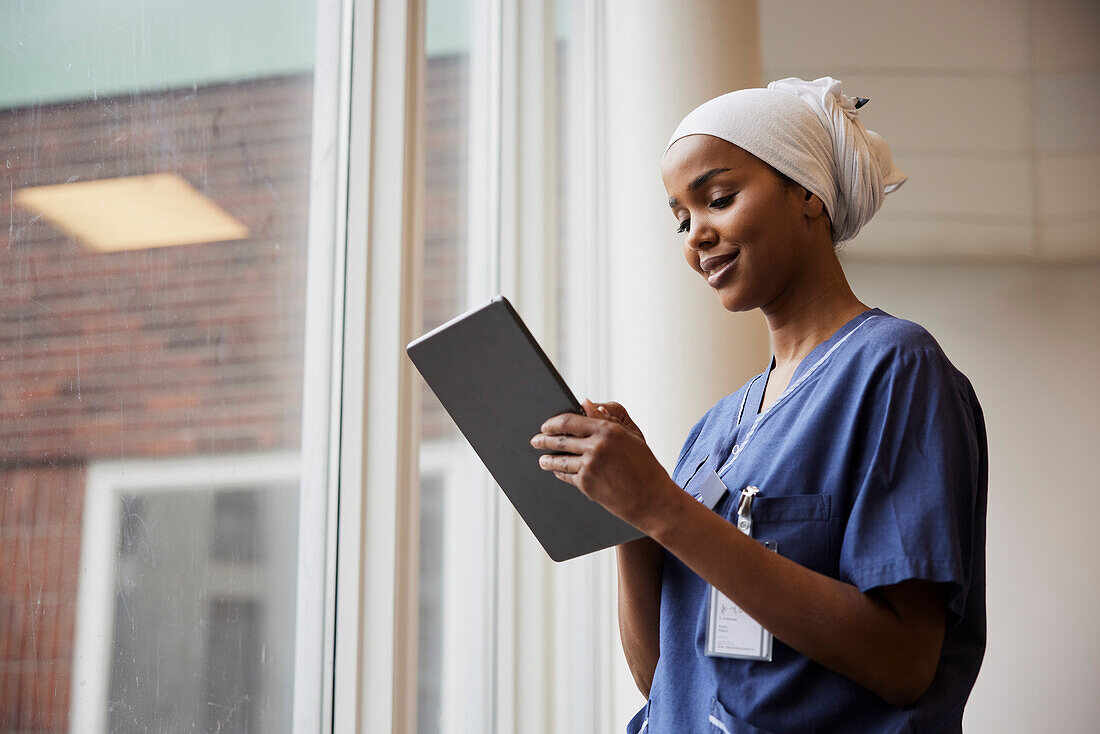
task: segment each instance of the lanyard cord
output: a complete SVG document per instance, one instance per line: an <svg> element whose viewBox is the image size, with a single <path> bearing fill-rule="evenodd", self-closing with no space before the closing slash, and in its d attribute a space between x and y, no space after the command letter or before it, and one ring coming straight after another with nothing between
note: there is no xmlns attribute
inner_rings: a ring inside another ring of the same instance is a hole
<svg viewBox="0 0 1100 734"><path fill-rule="evenodd" d="M872 315L867 317L834 345L792 385L769 406L767 410L757 416L744 441L737 446L718 473L720 477L728 471L732 464L743 451L765 418L775 412L775 408L790 399L791 395L798 391L826 360L853 335L867 323L878 316ZM747 389L742 404L742 412L748 396Z"/></svg>

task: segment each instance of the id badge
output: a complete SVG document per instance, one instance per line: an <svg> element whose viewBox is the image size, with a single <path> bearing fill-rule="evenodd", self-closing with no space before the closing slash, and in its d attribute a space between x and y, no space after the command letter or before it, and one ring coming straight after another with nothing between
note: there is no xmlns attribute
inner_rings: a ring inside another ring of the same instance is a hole
<svg viewBox="0 0 1100 734"><path fill-rule="evenodd" d="M697 489L692 492L692 496L707 508L713 510L718 503L728 491L727 488L718 475L712 469L708 469L699 483Z"/></svg>
<svg viewBox="0 0 1100 734"><path fill-rule="evenodd" d="M707 656L768 661L772 661L772 648L773 636L729 599L712 585L708 584L708 622L707 639L705 652ZM761 541L764 546L777 553L777 544L773 541Z"/></svg>

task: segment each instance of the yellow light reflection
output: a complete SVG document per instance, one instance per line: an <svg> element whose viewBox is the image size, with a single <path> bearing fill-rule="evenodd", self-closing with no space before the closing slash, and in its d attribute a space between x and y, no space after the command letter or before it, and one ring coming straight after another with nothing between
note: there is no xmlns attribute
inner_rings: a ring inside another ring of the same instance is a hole
<svg viewBox="0 0 1100 734"><path fill-rule="evenodd" d="M176 174L163 173L29 188L15 192L14 198L17 203L37 212L88 246L108 252L241 239L249 236L249 229Z"/></svg>

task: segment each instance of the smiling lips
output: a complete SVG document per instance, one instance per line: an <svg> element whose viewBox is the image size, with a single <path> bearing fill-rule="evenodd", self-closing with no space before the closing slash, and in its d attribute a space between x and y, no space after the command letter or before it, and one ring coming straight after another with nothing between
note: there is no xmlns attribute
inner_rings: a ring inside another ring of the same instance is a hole
<svg viewBox="0 0 1100 734"><path fill-rule="evenodd" d="M739 254L739 250L731 254L721 255L710 257L701 262L700 266L707 278L709 284L714 288L729 269Z"/></svg>

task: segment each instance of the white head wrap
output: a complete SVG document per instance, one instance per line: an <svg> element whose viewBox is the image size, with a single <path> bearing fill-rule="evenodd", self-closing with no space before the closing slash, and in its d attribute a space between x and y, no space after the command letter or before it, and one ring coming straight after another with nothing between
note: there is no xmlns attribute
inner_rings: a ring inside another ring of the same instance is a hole
<svg viewBox="0 0 1100 734"><path fill-rule="evenodd" d="M900 187L908 178L894 165L887 141L860 123L855 99L841 94L842 82L825 76L812 82L791 78L771 82L766 89L757 88L735 91L715 98L696 108L681 121L673 134L668 147L684 136L706 134L723 139L745 150L783 173L821 199L830 216L834 243L852 239L880 207L885 196Z"/></svg>

